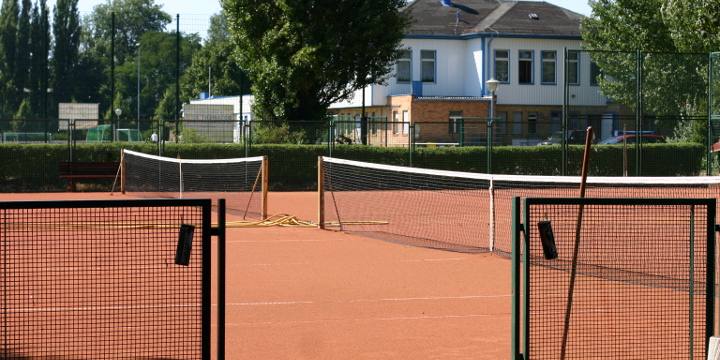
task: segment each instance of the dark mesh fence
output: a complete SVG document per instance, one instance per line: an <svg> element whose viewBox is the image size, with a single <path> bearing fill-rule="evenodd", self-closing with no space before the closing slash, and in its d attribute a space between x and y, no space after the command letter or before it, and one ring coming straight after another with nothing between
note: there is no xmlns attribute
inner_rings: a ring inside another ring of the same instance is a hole
<svg viewBox="0 0 720 360"><path fill-rule="evenodd" d="M211 227L210 200L135 200L124 201L0 202L0 270L4 284L0 289L2 328L0 332L0 357L17 359L211 359L211 314L210 251ZM184 250L188 256L179 256Z"/></svg>
<svg viewBox="0 0 720 360"><path fill-rule="evenodd" d="M513 248L515 345L522 328L522 349L516 348L525 358L542 359L634 358L653 359L705 359L707 339L713 335L714 313L714 239L715 199L565 199L533 198L525 199L521 221L519 198L516 198L515 217L516 240Z"/></svg>

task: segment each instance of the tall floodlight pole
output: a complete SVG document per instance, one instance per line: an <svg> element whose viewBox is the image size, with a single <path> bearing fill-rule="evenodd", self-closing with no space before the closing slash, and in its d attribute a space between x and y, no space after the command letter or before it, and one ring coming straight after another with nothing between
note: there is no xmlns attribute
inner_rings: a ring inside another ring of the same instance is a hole
<svg viewBox="0 0 720 360"><path fill-rule="evenodd" d="M137 123L138 131L140 131L140 94L141 84L140 80L141 60L141 46L140 48L141 43L137 42L136 44L138 48L138 60L137 81Z"/></svg>
<svg viewBox="0 0 720 360"><path fill-rule="evenodd" d="M500 81L493 77L485 82L488 90L491 94L490 110L490 114L489 119L487 123L487 173L490 174L492 173L492 148L493 138L492 129L494 116L495 92L497 91Z"/></svg>

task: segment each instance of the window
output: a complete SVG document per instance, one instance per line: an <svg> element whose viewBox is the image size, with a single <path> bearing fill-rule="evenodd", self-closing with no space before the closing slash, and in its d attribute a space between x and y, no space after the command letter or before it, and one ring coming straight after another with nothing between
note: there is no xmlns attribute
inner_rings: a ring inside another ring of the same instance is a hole
<svg viewBox="0 0 720 360"><path fill-rule="evenodd" d="M498 129L500 135L506 135L507 133L507 112L502 111L504 112L497 112L496 117L501 118L495 121L494 129Z"/></svg>
<svg viewBox="0 0 720 360"><path fill-rule="evenodd" d="M550 115L550 132L551 134L558 131L561 131L562 121L562 111L560 110L551 110Z"/></svg>
<svg viewBox="0 0 720 360"><path fill-rule="evenodd" d="M394 111L393 114L393 134L398 134L399 132L399 115L397 111Z"/></svg>
<svg viewBox="0 0 720 360"><path fill-rule="evenodd" d="M495 72L494 77L499 81L505 83L509 82L509 50L495 50Z"/></svg>
<svg viewBox="0 0 720 360"><path fill-rule="evenodd" d="M529 112L528 115L528 134L536 134L537 132L537 124L538 114L535 112Z"/></svg>
<svg viewBox="0 0 720 360"><path fill-rule="evenodd" d="M449 117L449 121L448 132L451 134L457 134L459 131L459 120L462 119L462 111L450 111Z"/></svg>
<svg viewBox="0 0 720 360"><path fill-rule="evenodd" d="M575 50L568 50L567 55L567 83L573 85L579 85L579 51Z"/></svg>
<svg viewBox="0 0 720 360"><path fill-rule="evenodd" d="M519 84L533 84L533 50L520 50L519 53Z"/></svg>
<svg viewBox="0 0 720 360"><path fill-rule="evenodd" d="M397 69L396 77L398 82L411 82L411 50L402 50L400 56L397 61L396 65Z"/></svg>
<svg viewBox="0 0 720 360"><path fill-rule="evenodd" d="M435 71L436 73L435 63L436 51L432 50L421 50L421 68L422 72L421 77L422 82L428 82L435 83Z"/></svg>
<svg viewBox="0 0 720 360"><path fill-rule="evenodd" d="M547 84L556 84L556 51L541 51L542 61L542 83Z"/></svg>
<svg viewBox="0 0 720 360"><path fill-rule="evenodd" d="M513 112L513 123L514 121L513 128L513 135L521 135L522 133L522 127L523 113L521 112Z"/></svg>
<svg viewBox="0 0 720 360"><path fill-rule="evenodd" d="M595 61L591 61L590 68L590 84L595 86L599 85L599 81L603 76L602 72L600 68Z"/></svg>
<svg viewBox="0 0 720 360"><path fill-rule="evenodd" d="M410 126L409 119L409 112L408 110L404 110L403 113L403 134L409 134L409 124Z"/></svg>

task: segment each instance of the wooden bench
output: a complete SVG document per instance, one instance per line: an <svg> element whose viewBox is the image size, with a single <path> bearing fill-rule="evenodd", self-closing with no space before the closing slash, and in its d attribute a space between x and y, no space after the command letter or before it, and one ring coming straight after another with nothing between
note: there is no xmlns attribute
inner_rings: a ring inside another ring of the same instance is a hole
<svg viewBox="0 0 720 360"><path fill-rule="evenodd" d="M61 179L68 179L68 191L73 192L76 190L75 185L75 179L110 179L115 178L118 174L118 169L120 165L120 162L89 162L67 161L58 161L58 171Z"/></svg>

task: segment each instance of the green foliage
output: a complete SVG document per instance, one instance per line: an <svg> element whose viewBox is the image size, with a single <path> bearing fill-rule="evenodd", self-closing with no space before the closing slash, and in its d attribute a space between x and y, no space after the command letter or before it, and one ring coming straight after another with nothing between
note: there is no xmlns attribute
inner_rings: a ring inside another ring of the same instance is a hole
<svg viewBox="0 0 720 360"><path fill-rule="evenodd" d="M140 65L140 119L149 119L158 115L157 109L163 99L167 99L164 108L159 110L161 115L168 119L175 119L175 100L174 96L177 65L181 74L191 62L192 54L200 49L200 39L197 34L182 36L180 42L181 49L180 63L176 64L176 55L177 35L173 33L153 32L146 32L142 37L139 51L132 60L116 67L116 75L118 79L118 86L128 97L132 98L131 107L123 112L123 118L136 118L137 101L138 61ZM173 92L168 100L168 90Z"/></svg>
<svg viewBox="0 0 720 360"><path fill-rule="evenodd" d="M251 0L221 0L230 25L230 31L237 46L236 55L242 68L246 70L253 81L254 106L255 118L277 121L296 120L320 120L325 117L327 108L330 104L350 97L354 91L371 84L384 82L392 72L393 65L399 54L399 46L404 34L404 29L410 20L408 15L397 10L405 4L404 0L371 1L351 0L283 0L259 3Z"/></svg>
<svg viewBox="0 0 720 360"><path fill-rule="evenodd" d="M20 102L20 96L14 83L16 71L17 37L19 11L19 6L17 0L3 0L0 10L0 97L3 101L0 104L0 117L9 118L15 113Z"/></svg>
<svg viewBox="0 0 720 360"><path fill-rule="evenodd" d="M117 30L115 34L115 56L121 63L132 60L135 56L137 48L136 44L146 32L162 32L172 20L171 16L162 10L162 5L157 5L154 0L107 0L106 3L95 6L92 13L83 20L85 31L86 46L98 55L105 57L110 55L110 42L112 27L112 14L115 13L115 26Z"/></svg>
<svg viewBox="0 0 720 360"><path fill-rule="evenodd" d="M201 135L197 133L196 129L187 127L183 129L180 134L180 142L185 143L208 143L207 139Z"/></svg>
<svg viewBox="0 0 720 360"><path fill-rule="evenodd" d="M252 142L260 144L304 144L306 135L304 129L300 129L295 131L291 130L288 124L275 125L272 123L261 123L253 127L252 136Z"/></svg>
<svg viewBox="0 0 720 360"><path fill-rule="evenodd" d="M73 96L75 92L80 86L80 79L78 76L77 68L79 64L79 53L81 29L79 15L77 7L78 0L58 0L54 9L53 32L55 44L54 44L52 60L54 94L57 101L63 103L72 102Z"/></svg>
<svg viewBox="0 0 720 360"><path fill-rule="evenodd" d="M211 80L211 95L227 95L250 94L251 81L238 65L233 56L234 46L230 40L209 42L193 56L192 63L183 74L181 81L181 102L188 102L199 97L200 92L208 92L208 81Z"/></svg>
<svg viewBox="0 0 720 360"><path fill-rule="evenodd" d="M671 116L681 127L684 121L697 116L707 116L708 62L707 53L717 49L717 35L720 31L720 25L707 9L720 9L720 0L695 1L685 0L598 0L591 3L593 12L591 17L584 19L581 28L586 50L594 51L590 55L602 70L603 75L598 81L605 96L617 103L623 104L633 109L640 107L644 115L661 116ZM677 129L676 136L693 141L705 143L707 132L705 126ZM643 85L641 89L637 88L639 82ZM692 135L686 132L692 128Z"/></svg>
<svg viewBox="0 0 720 360"><path fill-rule="evenodd" d="M49 15L49 11L47 7L46 0L40 0L33 8L31 17L30 38L30 63L31 67L29 71L28 84L30 108L33 113L33 118L48 118L48 95L47 90L49 82L48 77L49 75L47 70L49 62L50 32Z"/></svg>

